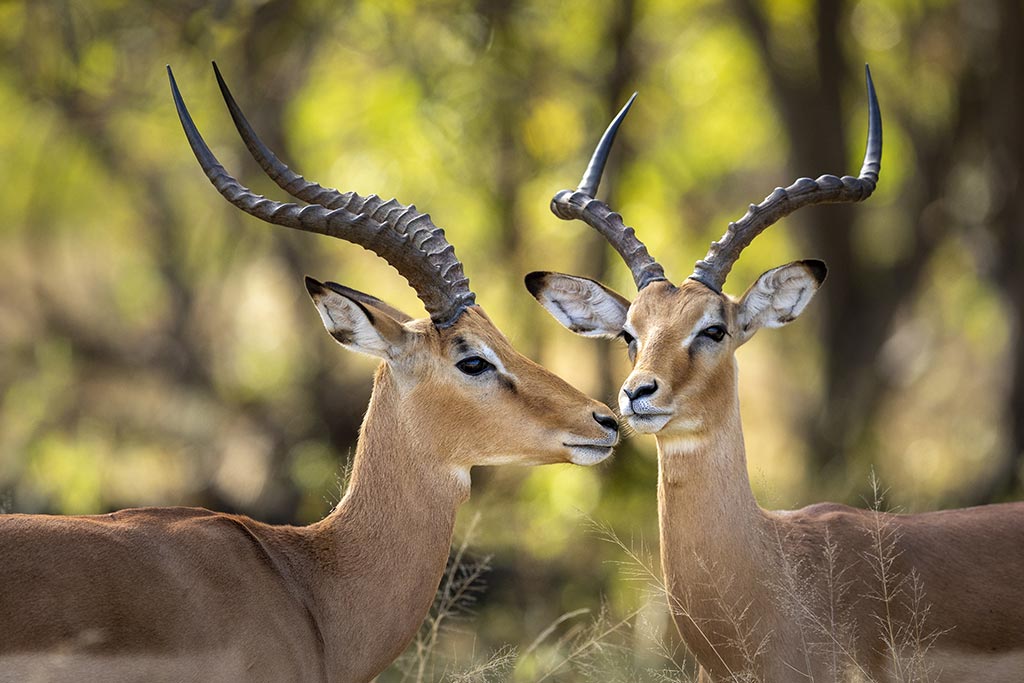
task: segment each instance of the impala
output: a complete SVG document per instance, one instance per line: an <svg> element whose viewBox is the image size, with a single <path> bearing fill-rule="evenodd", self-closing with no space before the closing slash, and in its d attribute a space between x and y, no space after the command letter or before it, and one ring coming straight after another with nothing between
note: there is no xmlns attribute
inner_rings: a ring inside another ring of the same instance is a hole
<svg viewBox="0 0 1024 683"><path fill-rule="evenodd" d="M0 680L167 680L368 681L385 668L406 647L429 609L446 564L457 508L470 494L470 469L473 465L571 463L591 465L608 457L617 440L617 424L611 411L516 352L476 302L454 250L428 216L400 203L322 188L289 170L255 135L217 71L219 85L241 136L261 166L284 190L308 204L278 203L249 192L222 168L195 128L168 67L173 99L192 150L217 191L245 212L274 224L340 238L377 252L407 279L430 316L416 321L376 298L341 285L306 279L306 287L329 333L344 347L381 358L354 458L351 482L340 504L324 519L307 527L271 526L245 517L192 508L133 509L97 516L3 515L0 524Z"/></svg>
<svg viewBox="0 0 1024 683"><path fill-rule="evenodd" d="M865 680L1024 681L1024 503L1014 503L902 516L824 503L793 511L761 510L750 490L739 409L734 352L760 328L786 325L800 314L825 279L826 264L815 260L796 261L765 272L737 299L722 292L726 277L742 250L763 230L800 207L819 203L860 201L873 193L880 169L882 136L879 107L868 71L869 127L866 153L859 177L801 178L788 188L778 188L733 224L681 284L675 286L622 218L594 196L614 137L632 99L607 129L577 190L557 193L551 210L562 219L581 219L609 240L631 270L638 292L632 302L593 280L554 273L530 273L527 288L563 325L584 336L624 339L634 366L619 394L619 410L636 432L656 435L659 463L658 496L662 565L675 623L683 640L711 680L804 681Z"/></svg>

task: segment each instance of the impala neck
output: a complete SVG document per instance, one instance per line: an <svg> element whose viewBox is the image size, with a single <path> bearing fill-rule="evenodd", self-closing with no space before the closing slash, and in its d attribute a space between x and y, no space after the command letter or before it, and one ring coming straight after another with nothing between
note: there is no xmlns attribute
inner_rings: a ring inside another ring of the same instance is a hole
<svg viewBox="0 0 1024 683"><path fill-rule="evenodd" d="M330 666L332 643L346 651L344 662L335 662L346 674L345 680L371 677L393 660L415 635L434 598L447 562L457 507L469 497L469 472L445 466L447 453L438 453L429 430L408 423L402 410L400 391L386 363L378 371L368 411L363 423L348 490L336 509L316 527L329 546L335 571L321 585L317 603L328 613L323 634ZM364 666L355 666L353 651L374 655Z"/></svg>
<svg viewBox="0 0 1024 683"><path fill-rule="evenodd" d="M759 619L758 632L770 627L770 603L762 598L767 592L764 582L775 564L772 546L766 542L766 520L750 489L736 390L729 399L718 404L725 412L706 422L715 426L696 435L658 437L659 469L658 492L662 564L669 592L677 603L675 618L681 634L702 665L718 672L740 671L745 665L743 647L731 647L729 643L755 637L738 634L736 624L746 609L748 622ZM749 643L750 653L757 649L757 641ZM707 641L717 644L714 651ZM680 606L687 614L680 614Z"/></svg>

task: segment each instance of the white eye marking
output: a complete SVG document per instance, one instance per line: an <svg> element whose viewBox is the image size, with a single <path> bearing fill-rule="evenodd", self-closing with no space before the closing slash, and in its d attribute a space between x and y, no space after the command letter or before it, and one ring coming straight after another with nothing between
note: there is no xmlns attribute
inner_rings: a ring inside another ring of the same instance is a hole
<svg viewBox="0 0 1024 683"><path fill-rule="evenodd" d="M688 336L684 339L682 344L683 348L688 348L700 333L704 330L713 325L718 325L724 328L725 324L717 313L705 313Z"/></svg>
<svg viewBox="0 0 1024 683"><path fill-rule="evenodd" d="M508 371L496 353L490 347L478 341L474 346L476 347L476 353L484 358L493 365L498 373L513 381L517 380L516 376Z"/></svg>

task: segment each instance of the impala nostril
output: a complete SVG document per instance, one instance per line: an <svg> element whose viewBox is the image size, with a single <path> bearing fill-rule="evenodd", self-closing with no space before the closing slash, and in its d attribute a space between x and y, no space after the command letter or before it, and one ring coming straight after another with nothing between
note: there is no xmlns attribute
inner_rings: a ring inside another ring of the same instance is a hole
<svg viewBox="0 0 1024 683"><path fill-rule="evenodd" d="M630 400L630 401L634 401L642 397L652 395L657 391L658 387L656 380L651 380L653 381L641 385L631 392L628 388L623 387L623 391Z"/></svg>
<svg viewBox="0 0 1024 683"><path fill-rule="evenodd" d="M615 417L608 415L599 415L597 412L592 413L595 420L602 426L615 432L617 432L619 427L618 422Z"/></svg>

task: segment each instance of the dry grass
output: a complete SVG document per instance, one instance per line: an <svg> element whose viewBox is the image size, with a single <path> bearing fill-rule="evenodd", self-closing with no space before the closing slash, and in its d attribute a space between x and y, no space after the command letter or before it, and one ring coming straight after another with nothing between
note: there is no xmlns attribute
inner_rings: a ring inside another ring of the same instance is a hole
<svg viewBox="0 0 1024 683"><path fill-rule="evenodd" d="M894 681L901 683L924 683L934 679L935 673L927 666L926 654L941 632L928 630L926 623L930 608L924 597L924 588L919 574L914 570L904 574L894 571L893 566L900 554L898 547L898 532L892 523L892 517L882 512L885 494L873 470L871 476L872 496L871 507L873 511L870 550L864 553L863 559L873 572L873 588L863 597L878 604L876 620L883 637L885 651L891 654L892 670L888 672ZM898 614L908 615L901 619Z"/></svg>
<svg viewBox="0 0 1024 683"><path fill-rule="evenodd" d="M472 519L459 546L451 557L429 613L411 645L395 665L402 673L400 681L404 683L425 683L429 681L458 681L463 683L505 680L501 676L511 668L516 658L516 650L509 646L501 648L482 661L472 661L464 666L443 654L439 645L445 632L471 617L478 597L485 589L484 577L490 570L491 556L470 559L469 550L481 518L478 512Z"/></svg>
<svg viewBox="0 0 1024 683"><path fill-rule="evenodd" d="M490 560L469 560L468 552L478 520L474 519L452 558L431 612L414 642L396 665L402 683L488 683L496 681L638 683L697 683L700 669L684 647L679 621L692 624L726 669L726 683L756 683L772 636L760 636L748 602L736 598L731 574L708 562L697 562L701 570L691 585L706 599L711 596L724 616L721 623L705 623L695 617L691 595L670 595L654 554L641 539L622 540L609 526L589 520L594 536L615 546L622 558L616 561L620 575L637 584L642 596L640 608L616 617L604 603L596 612L583 608L563 614L541 631L525 648L508 645L465 661L441 654L446 632L470 616ZM929 669L926 655L940 633L927 628L929 611L920 577L916 572L900 573L896 567L899 556L898 532L884 506L884 492L872 472L872 519L861 560L870 575L856 583L849 562L843 563L836 539L826 530L819 558L801 559L782 554L782 568L764 584L790 622L798 625L805 660L787 663L794 681L811 681L812 659L829 663L825 681L877 683L862 662L864 644L859 642L853 611L871 606L885 654L892 654L886 680L898 683L928 683L937 673ZM724 649L740 655L740 667L728 668ZM786 548L790 542L777 527L772 542ZM725 642L714 643L713 631L735 634Z"/></svg>

